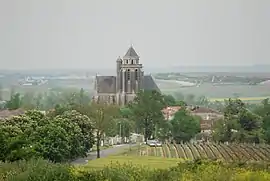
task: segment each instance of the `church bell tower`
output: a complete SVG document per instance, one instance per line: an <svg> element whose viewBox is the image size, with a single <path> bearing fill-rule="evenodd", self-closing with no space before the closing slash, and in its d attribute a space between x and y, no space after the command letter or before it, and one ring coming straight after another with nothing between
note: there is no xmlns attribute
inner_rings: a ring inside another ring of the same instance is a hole
<svg viewBox="0 0 270 181"><path fill-rule="evenodd" d="M136 95L136 93L143 89L143 84L142 86L143 81L144 73L142 69L143 68L139 61L139 57L135 50L134 49L132 45L128 50L124 57L122 59L119 57L116 62L117 68L116 66L117 71L116 80L116 84L117 100L118 104L124 105L133 100Z"/></svg>

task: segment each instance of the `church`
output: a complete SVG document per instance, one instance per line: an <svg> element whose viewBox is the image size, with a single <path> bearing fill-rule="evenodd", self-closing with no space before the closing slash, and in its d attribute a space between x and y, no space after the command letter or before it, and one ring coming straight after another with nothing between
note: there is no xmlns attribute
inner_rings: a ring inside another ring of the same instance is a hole
<svg viewBox="0 0 270 181"><path fill-rule="evenodd" d="M152 76L150 75L144 75L143 66L140 62L140 58L132 46L131 46L123 57L119 57L116 61L116 76L96 76L95 81L95 88L94 86L95 92L93 98L95 102L106 102L111 104L126 105L130 101L132 101L135 97L137 92L141 90L153 90L160 91Z"/></svg>

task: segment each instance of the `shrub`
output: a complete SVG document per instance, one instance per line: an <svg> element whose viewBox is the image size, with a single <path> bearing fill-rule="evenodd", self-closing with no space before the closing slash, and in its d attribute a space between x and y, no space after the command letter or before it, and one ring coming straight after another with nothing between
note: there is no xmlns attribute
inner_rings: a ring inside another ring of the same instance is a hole
<svg viewBox="0 0 270 181"><path fill-rule="evenodd" d="M194 162L179 163L178 166L166 169L158 169L130 164L112 164L102 169L86 169L83 167L78 167L62 164L56 164L39 159L38 160L22 161L11 163L0 163L0 181L156 181L163 180L167 181L194 180L209 181L207 180L224 181L236 181L255 180L266 181L270 179L270 174L267 169L268 164L262 163L247 163L237 164L239 163L232 164L217 162L204 161L198 160Z"/></svg>

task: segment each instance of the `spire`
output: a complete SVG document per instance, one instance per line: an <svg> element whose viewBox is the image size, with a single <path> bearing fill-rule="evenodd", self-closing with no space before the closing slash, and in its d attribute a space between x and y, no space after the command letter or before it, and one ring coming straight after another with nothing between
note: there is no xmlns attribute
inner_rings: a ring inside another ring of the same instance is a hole
<svg viewBox="0 0 270 181"><path fill-rule="evenodd" d="M119 62L123 61L122 60L120 56L117 58L118 63Z"/></svg>
<svg viewBox="0 0 270 181"><path fill-rule="evenodd" d="M132 58L136 59L139 58L138 54L137 54L132 45L131 45L124 57L125 58Z"/></svg>

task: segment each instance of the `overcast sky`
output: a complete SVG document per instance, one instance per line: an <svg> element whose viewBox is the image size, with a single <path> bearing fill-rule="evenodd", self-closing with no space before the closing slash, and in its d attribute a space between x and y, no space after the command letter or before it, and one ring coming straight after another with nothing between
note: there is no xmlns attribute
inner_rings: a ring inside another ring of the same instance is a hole
<svg viewBox="0 0 270 181"><path fill-rule="evenodd" d="M54 68L114 68L117 57L125 54L131 43L139 55L145 67L164 67L180 65L237 65L270 64L270 0L136 0L4 0L0 0L0 69L9 68L19 69Z"/></svg>

